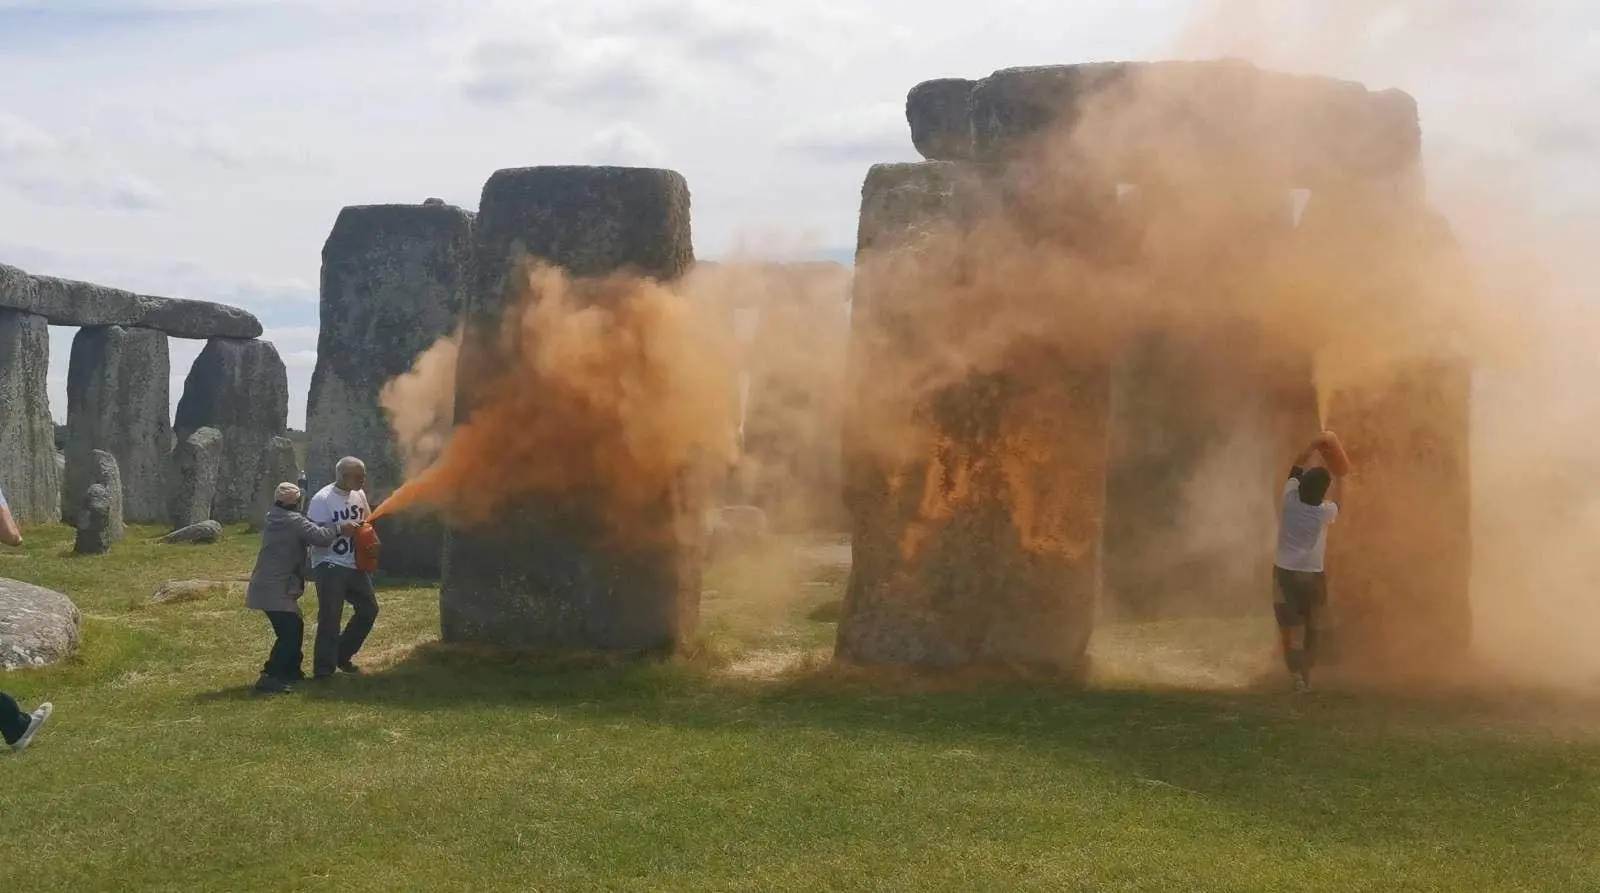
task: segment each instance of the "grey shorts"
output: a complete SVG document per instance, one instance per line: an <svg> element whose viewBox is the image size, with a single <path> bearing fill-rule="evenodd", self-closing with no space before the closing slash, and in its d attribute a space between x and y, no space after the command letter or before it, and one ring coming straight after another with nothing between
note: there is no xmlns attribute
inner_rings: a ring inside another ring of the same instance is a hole
<svg viewBox="0 0 1600 893"><path fill-rule="evenodd" d="M1327 596L1326 577L1322 572L1291 571L1274 566L1274 579L1275 597L1274 610L1278 626L1285 628L1311 625L1315 614L1325 605Z"/></svg>

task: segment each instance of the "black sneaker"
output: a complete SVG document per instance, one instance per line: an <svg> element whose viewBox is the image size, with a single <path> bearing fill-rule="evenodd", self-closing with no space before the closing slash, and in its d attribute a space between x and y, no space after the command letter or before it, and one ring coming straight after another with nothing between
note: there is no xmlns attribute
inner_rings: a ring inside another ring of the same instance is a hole
<svg viewBox="0 0 1600 893"><path fill-rule="evenodd" d="M272 677L263 675L255 685L255 690L260 693L269 694L282 694L292 692L292 687L289 682Z"/></svg>
<svg viewBox="0 0 1600 893"><path fill-rule="evenodd" d="M344 661L338 665L338 670L350 675L361 675L362 671L352 661Z"/></svg>

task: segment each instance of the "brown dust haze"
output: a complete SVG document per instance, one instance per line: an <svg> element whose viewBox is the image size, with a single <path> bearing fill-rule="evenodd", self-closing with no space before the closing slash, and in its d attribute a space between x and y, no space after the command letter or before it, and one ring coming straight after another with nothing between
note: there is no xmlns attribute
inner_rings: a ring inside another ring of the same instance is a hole
<svg viewBox="0 0 1600 893"><path fill-rule="evenodd" d="M1518 13L1512 3L1224 0L1199 6L1171 54L1187 58L1243 57L1273 69L1340 75L1412 92L1422 104L1429 216L1394 196L1415 193L1415 180L1375 184L1373 197L1263 178L1259 168L1218 170L1162 108L1217 98L1135 82L1091 107L1074 131L1042 140L1012 175L1026 186L1023 204L976 215L969 228L926 230L916 251L858 258L882 303L917 307L897 320L903 351L883 345L872 383L859 394L860 445L886 463L915 461L938 435L904 409L975 373L1005 369L1019 352L1048 349L1088 365L1110 363L1136 334L1157 330L1201 346L1221 381L1240 363L1291 371L1298 358L1314 356L1320 405L1338 390L1381 384L1409 361L1443 355L1466 357L1476 368L1473 444L1473 599L1478 643L1505 677L1587 683L1600 668L1590 643L1600 628L1600 504L1586 478L1600 423L1599 311L1593 301L1596 196L1572 154L1596 147L1600 123L1570 67L1584 65L1558 9ZM419 508L479 523L530 493L569 493L603 480L618 525L660 498L686 466L736 463L739 410L724 312L745 293L769 289L759 273L697 273L671 286L640 280L569 281L556 270L533 268L507 319L526 345L473 416L451 434L456 338L443 339L385 391L384 404L405 455L408 480L379 513ZM1251 411L1229 419L1230 435L1171 496L1186 534L1163 550L1231 556L1269 549L1281 466L1315 430L1267 430ZM1244 123L1261 157L1318 141L1315 121L1279 104L1271 119ZM1130 133L1169 137L1132 182L1120 154ZM839 377L837 356L796 354L783 368L798 379ZM1526 139L1506 137L1508 119Z"/></svg>

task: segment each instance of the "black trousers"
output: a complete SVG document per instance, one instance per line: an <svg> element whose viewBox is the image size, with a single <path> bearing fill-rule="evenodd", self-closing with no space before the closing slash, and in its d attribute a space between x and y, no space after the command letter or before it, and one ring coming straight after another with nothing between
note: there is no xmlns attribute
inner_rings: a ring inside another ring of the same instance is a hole
<svg viewBox="0 0 1600 893"><path fill-rule="evenodd" d="M31 714L22 711L15 699L0 691L0 735L8 745L13 744L27 731L32 719Z"/></svg>
<svg viewBox="0 0 1600 893"><path fill-rule="evenodd" d="M318 624L314 641L313 672L318 677L332 674L337 667L353 659L363 645L373 626L379 611L370 575L356 569L332 564L320 564L314 570L318 607ZM353 614L341 633L339 629L346 601L353 607Z"/></svg>
<svg viewBox="0 0 1600 893"><path fill-rule="evenodd" d="M276 639L262 670L263 675L287 682L292 682L304 678L302 666L303 658L304 622L299 613L287 611L267 611L266 615L276 635Z"/></svg>

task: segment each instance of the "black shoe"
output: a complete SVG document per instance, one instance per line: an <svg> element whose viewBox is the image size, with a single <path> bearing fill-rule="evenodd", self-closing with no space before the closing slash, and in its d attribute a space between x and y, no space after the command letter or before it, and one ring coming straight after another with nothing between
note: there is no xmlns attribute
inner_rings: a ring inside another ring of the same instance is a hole
<svg viewBox="0 0 1600 893"><path fill-rule="evenodd" d="M361 675L362 671L351 661L346 660L338 665L338 670L350 675Z"/></svg>
<svg viewBox="0 0 1600 893"><path fill-rule="evenodd" d="M263 675L259 679L255 686L255 691L266 694L282 694L292 692L292 687L289 682L269 676Z"/></svg>

